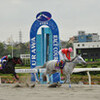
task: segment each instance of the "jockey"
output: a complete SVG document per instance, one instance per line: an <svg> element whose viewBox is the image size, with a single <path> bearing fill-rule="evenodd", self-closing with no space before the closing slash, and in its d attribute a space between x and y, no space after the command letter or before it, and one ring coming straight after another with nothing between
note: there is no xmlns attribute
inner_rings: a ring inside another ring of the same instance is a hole
<svg viewBox="0 0 100 100"><path fill-rule="evenodd" d="M8 56L3 56L1 59L1 63L3 68L4 67L7 60L12 58L11 57L9 54Z"/></svg>
<svg viewBox="0 0 100 100"><path fill-rule="evenodd" d="M1 58L1 62L2 64L3 60L7 60L11 58L11 56L9 55L8 56L4 56Z"/></svg>
<svg viewBox="0 0 100 100"><path fill-rule="evenodd" d="M60 60L60 64L63 65L63 63L65 60L70 61L71 60L70 53L73 51L71 47L67 48L65 48L60 50L59 53L61 62Z"/></svg>

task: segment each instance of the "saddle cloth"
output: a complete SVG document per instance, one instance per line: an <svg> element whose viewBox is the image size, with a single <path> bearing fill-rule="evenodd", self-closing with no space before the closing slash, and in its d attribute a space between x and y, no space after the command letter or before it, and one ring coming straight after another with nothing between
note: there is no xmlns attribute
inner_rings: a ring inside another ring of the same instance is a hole
<svg viewBox="0 0 100 100"><path fill-rule="evenodd" d="M63 69L63 68L65 64L65 63L61 61L57 61L55 65L55 68L58 69Z"/></svg>
<svg viewBox="0 0 100 100"><path fill-rule="evenodd" d="M2 69L2 64L0 64L0 69Z"/></svg>
<svg viewBox="0 0 100 100"><path fill-rule="evenodd" d="M6 65L6 61L5 63L0 64L0 69L4 69Z"/></svg>

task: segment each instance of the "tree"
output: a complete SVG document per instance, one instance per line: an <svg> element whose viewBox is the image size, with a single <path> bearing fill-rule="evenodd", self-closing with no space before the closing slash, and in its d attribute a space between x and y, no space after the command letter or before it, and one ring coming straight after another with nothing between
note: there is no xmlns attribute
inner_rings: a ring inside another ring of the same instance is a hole
<svg viewBox="0 0 100 100"><path fill-rule="evenodd" d="M13 43L13 55L17 57L21 56L19 55L22 54L29 54L30 53L29 46L29 42L25 42L27 43ZM12 54L12 45L11 44L7 44L0 42L0 58L3 56L11 54L10 55Z"/></svg>
<svg viewBox="0 0 100 100"><path fill-rule="evenodd" d="M3 43L0 42L0 57L4 56L4 50L5 52L4 47Z"/></svg>
<svg viewBox="0 0 100 100"><path fill-rule="evenodd" d="M66 41L61 41L61 48L67 48L72 47L73 49L73 44Z"/></svg>
<svg viewBox="0 0 100 100"><path fill-rule="evenodd" d="M72 47L73 49L73 44L72 43L68 43L67 41L66 48Z"/></svg>

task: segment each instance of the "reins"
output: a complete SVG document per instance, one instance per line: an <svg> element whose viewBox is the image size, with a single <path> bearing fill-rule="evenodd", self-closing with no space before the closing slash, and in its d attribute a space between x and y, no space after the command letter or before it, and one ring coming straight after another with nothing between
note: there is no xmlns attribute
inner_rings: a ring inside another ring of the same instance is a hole
<svg viewBox="0 0 100 100"><path fill-rule="evenodd" d="M16 62L13 58L12 61L16 64L20 64L21 62L19 58Z"/></svg>

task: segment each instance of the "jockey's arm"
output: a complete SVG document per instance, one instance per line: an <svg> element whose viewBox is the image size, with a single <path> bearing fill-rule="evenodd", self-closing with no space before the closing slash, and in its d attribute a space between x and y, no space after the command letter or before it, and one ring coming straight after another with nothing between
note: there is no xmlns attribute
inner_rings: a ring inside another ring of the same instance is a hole
<svg viewBox="0 0 100 100"><path fill-rule="evenodd" d="M66 57L68 60L71 60L70 56L70 52L67 52Z"/></svg>
<svg viewBox="0 0 100 100"><path fill-rule="evenodd" d="M3 61L3 60L7 60L7 57L5 55L1 60L1 64Z"/></svg>

